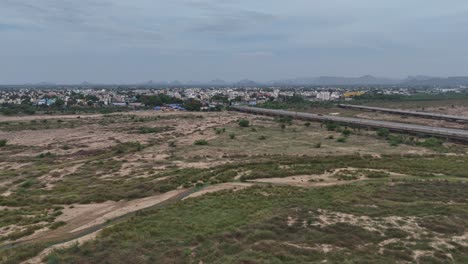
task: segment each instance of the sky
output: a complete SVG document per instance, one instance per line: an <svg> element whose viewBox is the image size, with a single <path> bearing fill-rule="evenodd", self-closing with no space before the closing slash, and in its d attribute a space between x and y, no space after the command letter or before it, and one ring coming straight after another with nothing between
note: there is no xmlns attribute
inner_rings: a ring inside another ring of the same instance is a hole
<svg viewBox="0 0 468 264"><path fill-rule="evenodd" d="M288 0L47 0L0 0L0 84L41 82L72 83L90 82L97 83L130 83L150 81L208 81L214 79L233 81L248 79L260 81L322 76L352 76L372 75L384 77L401 78L410 75L453 76L468 75L468 0Z"/></svg>

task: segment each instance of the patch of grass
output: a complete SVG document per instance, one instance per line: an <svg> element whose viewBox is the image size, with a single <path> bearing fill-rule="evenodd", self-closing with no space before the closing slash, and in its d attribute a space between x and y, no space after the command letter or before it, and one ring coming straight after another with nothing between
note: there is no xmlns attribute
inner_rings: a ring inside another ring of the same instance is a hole
<svg viewBox="0 0 468 264"><path fill-rule="evenodd" d="M396 224L387 227L384 217L414 217L427 224L436 223L432 217L440 214L462 217L465 213L466 205L461 209L456 205L440 205L433 203L430 197L417 195L422 188L428 193L437 194L443 200L451 199L451 188L462 189L457 183L452 183L442 190L434 183L419 183L415 182L399 185L372 184L356 186L347 185L324 188L305 189L288 187L255 187L237 192L224 192L209 194L196 199L190 199L165 208L142 213L128 221L106 229L96 240L79 247L56 251L50 257L62 263L76 262L80 263L131 262L137 258L166 263L234 263L261 260L266 263L312 263L326 260L333 263L392 263L396 261L412 261L412 250L431 246L432 238L406 239L410 235ZM344 213L354 217L364 216L377 231L371 231L362 226L366 220L354 222L332 218L334 222L325 225L318 217L324 214L323 210L330 212ZM450 252L454 259L466 259L468 255L466 248L458 247L444 253ZM381 247L385 254L380 254L378 244L390 238L398 238L409 243L391 244ZM436 229L447 236L457 234L449 230L455 226L445 225L441 218L436 222L444 227ZM417 194L411 199L419 199L417 205L405 202L409 194ZM332 250L327 253L320 251L320 245L330 245ZM356 207L356 203L376 206L372 207ZM467 223L460 222L456 225L463 230ZM436 234L434 230L428 229L430 234ZM466 192L462 199L468 199Z"/></svg>
<svg viewBox="0 0 468 264"><path fill-rule="evenodd" d="M58 228L63 226L66 225L66 222L60 221L56 222L55 222L48 227L53 230L58 229Z"/></svg>
<svg viewBox="0 0 468 264"><path fill-rule="evenodd" d="M201 140L197 140L193 143L195 144L193 145L200 146L208 145L208 141L207 141L203 139Z"/></svg>

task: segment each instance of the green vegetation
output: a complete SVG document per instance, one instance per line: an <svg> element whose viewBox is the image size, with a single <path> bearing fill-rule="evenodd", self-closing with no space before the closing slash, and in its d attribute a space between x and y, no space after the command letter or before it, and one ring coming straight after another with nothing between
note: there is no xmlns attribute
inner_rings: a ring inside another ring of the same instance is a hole
<svg viewBox="0 0 468 264"><path fill-rule="evenodd" d="M0 162L0 229L9 233L1 237L0 242L21 238L43 229L63 231L70 227L57 218L67 210L87 204L115 201L119 204L184 188L197 191L222 183L249 184L258 179L281 178L285 184L299 184L313 188L294 188L272 183L256 184L252 188L213 193L177 202L179 196L162 205L138 212L112 223L95 241L54 252L45 259L49 263L156 263L319 263L326 260L330 263L376 263L413 262L416 250L431 251L432 255L421 255L419 262L447 262L464 263L468 259L466 246L455 238L464 235L468 229L467 204L468 157L464 146L447 143L435 138L419 138L385 132L379 136L339 124L304 123L263 117L252 117L245 127L231 117L224 122L220 115L171 114L158 116L138 115L106 115L100 118L63 119L29 122L11 122L0 126L5 131L9 125L20 131L26 128L66 128L72 123L76 126L92 125L101 129L78 134L79 140L68 141L58 137L37 146L9 144L1 149ZM47 245L34 244L26 245L0 247L0 263L19 263L35 255ZM458 155L435 154L443 149L451 150L459 147ZM96 136L101 136L101 130L106 144L94 141ZM175 119L183 119L185 127L181 130ZM437 240L446 242L450 247L438 247ZM134 139L138 141L123 142L134 133ZM400 146L393 148L387 146L393 142Z"/></svg>
<svg viewBox="0 0 468 264"><path fill-rule="evenodd" d="M343 130L342 133L343 136L348 137L352 134L352 131L346 128L346 129Z"/></svg>
<svg viewBox="0 0 468 264"><path fill-rule="evenodd" d="M185 101L183 105L184 108L189 111L200 111L201 107L203 106L201 102L199 100L193 99L189 99Z"/></svg>
<svg viewBox="0 0 468 264"><path fill-rule="evenodd" d="M346 143L347 139L346 137L341 137L337 139L337 142L342 143Z"/></svg>
<svg viewBox="0 0 468 264"><path fill-rule="evenodd" d="M5 147L7 144L7 140L3 139L0 139L0 147Z"/></svg>
<svg viewBox="0 0 468 264"><path fill-rule="evenodd" d="M215 133L219 135L219 134L224 133L226 132L226 128L214 128Z"/></svg>
<svg viewBox="0 0 468 264"><path fill-rule="evenodd" d="M97 239L82 246L54 252L47 259L61 263L113 263L133 262L137 258L142 263L160 262L165 263L251 263L260 261L264 263L317 263L325 260L335 263L387 263L413 261L413 252L423 249L435 251L434 255L424 256L421 260L429 262L444 262L453 261L446 255L449 251L454 262L463 263L468 259L466 248L460 243L448 242L454 246L451 250L431 247L434 241L451 241L452 237L464 233L468 224L466 215L467 204L449 204L454 201L466 202L468 197L465 191L466 183L424 182L411 182L392 186L379 184L349 185L315 189L304 189L288 187L256 187L238 192L221 192L190 200L162 209L142 213L127 222L106 229ZM412 225L413 217L427 234L423 239L403 228ZM355 219L363 219L354 223L334 217L339 213L346 214ZM331 250L326 253L321 250L321 245L329 245ZM401 242L381 243L394 238ZM387 222L389 218L399 219L395 222ZM329 219L327 223L321 221L319 217Z"/></svg>
<svg viewBox="0 0 468 264"><path fill-rule="evenodd" d="M240 127L249 127L250 123L251 122L245 119L241 119L238 123Z"/></svg>
<svg viewBox="0 0 468 264"><path fill-rule="evenodd" d="M141 96L137 96L138 101L147 106L155 107L156 106L162 106L166 104L181 104L184 102L180 99L176 99L178 98L167 96L169 95L161 94L157 94L159 95Z"/></svg>
<svg viewBox="0 0 468 264"><path fill-rule="evenodd" d="M378 129L376 132L377 136L381 137L388 138L389 134L390 136L390 131L388 129L380 128L382 129Z"/></svg>
<svg viewBox="0 0 468 264"><path fill-rule="evenodd" d="M339 127L339 125L333 122L326 122L325 125L328 131L336 131Z"/></svg>
<svg viewBox="0 0 468 264"><path fill-rule="evenodd" d="M194 146L195 145L199 146L208 145L208 141L207 141L203 139L201 140L197 140L194 142Z"/></svg>
<svg viewBox="0 0 468 264"><path fill-rule="evenodd" d="M309 101L298 95L293 96L282 96L276 101L269 101L258 106L262 108L275 109L282 109L299 110L303 110L319 108L330 108L334 106L334 102L316 101Z"/></svg>

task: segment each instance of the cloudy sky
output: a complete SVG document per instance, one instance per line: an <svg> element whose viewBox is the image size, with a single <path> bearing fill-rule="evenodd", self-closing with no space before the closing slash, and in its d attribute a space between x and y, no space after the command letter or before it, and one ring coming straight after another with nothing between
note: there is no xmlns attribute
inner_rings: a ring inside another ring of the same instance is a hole
<svg viewBox="0 0 468 264"><path fill-rule="evenodd" d="M61 83L79 83L84 81L104 83L127 83L154 80L209 80L219 78L227 80L252 79L259 81L311 76L357 76L369 74L378 76L397 77L420 74L441 76L468 75L468 0L292 0L64 0L0 0L0 83L22 83L47 81Z"/></svg>

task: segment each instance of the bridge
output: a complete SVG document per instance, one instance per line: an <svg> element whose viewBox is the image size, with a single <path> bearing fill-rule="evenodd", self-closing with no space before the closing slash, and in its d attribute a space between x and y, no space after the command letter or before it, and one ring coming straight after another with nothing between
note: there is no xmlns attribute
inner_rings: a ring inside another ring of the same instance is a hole
<svg viewBox="0 0 468 264"><path fill-rule="evenodd" d="M468 142L468 130L444 128L402 123L385 121L371 120L359 118L343 117L317 114L282 110L265 109L261 108L240 106L232 106L231 109L236 111L253 114L282 117L289 117L295 119L323 122L334 122L352 126L376 129L387 129L390 131L438 137L463 141Z"/></svg>
<svg viewBox="0 0 468 264"><path fill-rule="evenodd" d="M413 116L418 117L435 119L451 121L466 123L468 123L468 117L452 115L448 115L435 113L425 112L411 111L405 110L374 107L357 105L341 104L340 103L339 107L350 109L354 109L371 111L402 115L407 116Z"/></svg>

